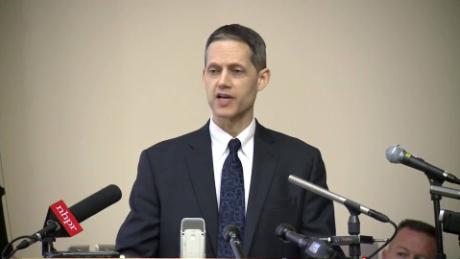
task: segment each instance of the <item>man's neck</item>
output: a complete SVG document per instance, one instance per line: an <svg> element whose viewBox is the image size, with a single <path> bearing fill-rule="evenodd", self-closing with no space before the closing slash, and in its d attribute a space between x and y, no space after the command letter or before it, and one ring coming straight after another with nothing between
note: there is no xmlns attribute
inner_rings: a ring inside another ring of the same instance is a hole
<svg viewBox="0 0 460 259"><path fill-rule="evenodd" d="M248 118L243 120L220 119L218 119L214 117L212 119L216 125L229 134L233 137L237 137L243 130L247 128L254 118L252 116Z"/></svg>

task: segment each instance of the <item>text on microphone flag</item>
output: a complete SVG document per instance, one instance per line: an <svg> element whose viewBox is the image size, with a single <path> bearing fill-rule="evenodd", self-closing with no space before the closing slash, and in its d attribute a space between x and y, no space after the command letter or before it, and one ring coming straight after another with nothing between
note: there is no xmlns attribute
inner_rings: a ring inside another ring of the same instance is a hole
<svg viewBox="0 0 460 259"><path fill-rule="evenodd" d="M69 236L71 237L83 231L83 229L78 222L73 214L72 214L63 200L61 200L51 205L50 208L60 223L65 229Z"/></svg>

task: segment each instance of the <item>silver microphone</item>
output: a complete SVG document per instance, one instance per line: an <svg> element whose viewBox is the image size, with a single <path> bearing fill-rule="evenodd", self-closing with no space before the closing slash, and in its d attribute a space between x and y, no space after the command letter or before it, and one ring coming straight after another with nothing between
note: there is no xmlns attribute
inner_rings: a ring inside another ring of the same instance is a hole
<svg viewBox="0 0 460 259"><path fill-rule="evenodd" d="M327 199L336 201L348 207L358 210L362 213L367 215L377 220L385 223L390 222L390 219L385 215L379 212L372 209L366 207L346 198L334 193L322 188L318 186L293 175L289 175L288 180L292 183L300 187L310 191L323 197Z"/></svg>
<svg viewBox="0 0 460 259"><path fill-rule="evenodd" d="M448 181L453 183L460 184L460 180L454 175L443 170L425 161L421 158L415 156L401 147L400 145L394 145L387 148L385 154L388 161L392 163L400 163L420 171L424 172L430 179L434 179L442 182L444 181Z"/></svg>
<svg viewBox="0 0 460 259"><path fill-rule="evenodd" d="M205 247L206 243L206 233L205 222L203 218L183 218L181 222L180 248L180 258L206 258L206 251Z"/></svg>
<svg viewBox="0 0 460 259"><path fill-rule="evenodd" d="M456 199L460 199L460 190L456 189L439 186L433 185L430 186L430 191L432 194L436 194L447 197Z"/></svg>

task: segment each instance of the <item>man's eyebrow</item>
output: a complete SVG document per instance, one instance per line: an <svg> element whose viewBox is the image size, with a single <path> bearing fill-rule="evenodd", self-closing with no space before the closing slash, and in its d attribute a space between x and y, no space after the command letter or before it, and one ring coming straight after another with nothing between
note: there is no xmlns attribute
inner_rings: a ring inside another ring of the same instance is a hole
<svg viewBox="0 0 460 259"><path fill-rule="evenodd" d="M239 66L240 67L244 67L244 64L236 62L234 62L227 65L230 67L234 67Z"/></svg>
<svg viewBox="0 0 460 259"><path fill-rule="evenodd" d="M212 67L210 66L216 67L217 65L217 67L221 65L218 65L218 64L214 62L209 62L211 63L207 63L206 67Z"/></svg>
<svg viewBox="0 0 460 259"><path fill-rule="evenodd" d="M220 66L218 63L214 62L211 62L207 63L207 66Z"/></svg>
<svg viewBox="0 0 460 259"><path fill-rule="evenodd" d="M232 68L239 67L243 68L246 66L243 64L238 62L234 62L222 65L215 62L211 62L207 64L206 67L227 67Z"/></svg>
<svg viewBox="0 0 460 259"><path fill-rule="evenodd" d="M394 248L405 250L403 251L408 251L410 250L405 247L400 245L396 245L396 247Z"/></svg>

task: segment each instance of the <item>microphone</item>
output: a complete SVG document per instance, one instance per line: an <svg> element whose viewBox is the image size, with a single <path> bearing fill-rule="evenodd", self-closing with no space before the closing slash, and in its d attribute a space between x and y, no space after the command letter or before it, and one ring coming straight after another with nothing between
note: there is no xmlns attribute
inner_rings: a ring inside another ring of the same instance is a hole
<svg viewBox="0 0 460 259"><path fill-rule="evenodd" d="M348 208L352 208L354 210L358 211L384 223L390 222L390 219L384 214L372 209L366 207L360 204L341 196L320 187L316 185L306 181L293 175L289 175L288 180L292 183L302 188L317 194L325 198L336 201L344 205Z"/></svg>
<svg viewBox="0 0 460 259"><path fill-rule="evenodd" d="M460 199L460 190L456 189L439 186L434 185L430 185L430 191L432 194L436 194L447 197L451 198Z"/></svg>
<svg viewBox="0 0 460 259"><path fill-rule="evenodd" d="M440 210L438 221L442 222L443 230L445 232L456 234L460 236L460 213L458 212L451 211L447 210Z"/></svg>
<svg viewBox="0 0 460 259"><path fill-rule="evenodd" d="M74 205L68 209L62 201L59 201L49 207L52 213L48 213L47 219L44 228L31 235L31 240L24 240L18 245L18 249L23 249L36 242L42 240L46 237L65 237L72 236L82 231L81 226L79 232L67 232L66 227L72 228L73 223L75 227L79 227L79 223L94 215L113 204L121 199L122 195L121 191L118 186L111 184ZM67 222L66 220L66 216L68 216Z"/></svg>
<svg viewBox="0 0 460 259"><path fill-rule="evenodd" d="M317 258L343 258L341 255L337 255L336 251L323 241L319 239L310 238L306 238L304 235L297 233L293 227L287 224L281 224L275 229L275 234L284 242L292 242L296 244L300 248L301 248L308 257Z"/></svg>
<svg viewBox="0 0 460 259"><path fill-rule="evenodd" d="M413 168L417 170L423 171L430 179L434 179L440 181L446 181L458 184L460 184L460 180L456 176L445 171L437 167L426 162L421 158L416 157L411 154L398 145L387 147L386 152L386 157L389 162L394 163L400 163Z"/></svg>
<svg viewBox="0 0 460 259"><path fill-rule="evenodd" d="M227 225L224 229L224 240L229 243L232 249L234 255L236 259L246 258L242 249L240 237L240 232L237 226L233 225Z"/></svg>
<svg viewBox="0 0 460 259"><path fill-rule="evenodd" d="M180 258L206 258L206 231L205 220L202 218L184 218L181 220L180 233Z"/></svg>

